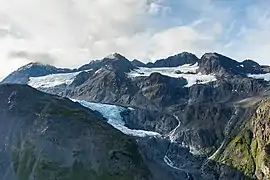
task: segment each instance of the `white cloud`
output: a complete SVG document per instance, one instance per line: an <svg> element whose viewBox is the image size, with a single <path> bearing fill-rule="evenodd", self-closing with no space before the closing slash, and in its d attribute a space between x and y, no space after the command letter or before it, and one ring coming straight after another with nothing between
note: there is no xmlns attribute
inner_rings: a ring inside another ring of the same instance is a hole
<svg viewBox="0 0 270 180"><path fill-rule="evenodd" d="M241 29L237 36L237 38L232 40L230 44L230 53L235 57L239 59L252 59L258 61L263 64L267 64L270 65L270 38L269 34L270 28L270 11L267 5L263 4L255 4L246 8L247 20L246 18L247 23L241 27Z"/></svg>
<svg viewBox="0 0 270 180"><path fill-rule="evenodd" d="M148 10L149 14L154 15L165 15L169 13L170 13L171 9L170 7L163 4L163 0L158 0L160 1L153 1L149 3L149 5Z"/></svg>
<svg viewBox="0 0 270 180"><path fill-rule="evenodd" d="M49 63L58 66L74 67L87 62L92 59L101 58L113 52L119 52L130 58L135 58L146 60L161 58L184 51L189 51L195 53L199 56L206 52L217 51L241 60L249 57L267 64L266 57L270 57L269 44L270 40L268 34L270 26L269 10L265 6L247 7L247 18L251 25L255 22L254 26L248 26L243 22L242 30L233 38L229 37L240 21L234 13L233 8L214 5L212 0L183 1L183 7L170 7L168 2L172 2L177 0L70 0L0 0L0 77L6 75L23 64L34 60ZM170 24L170 20L178 22L192 15L196 12L198 17L185 24ZM172 17L173 11L181 11L181 8L193 12L185 17ZM168 26L158 29L152 25L153 19L158 22L160 17L160 25L168 23ZM225 36L226 42L222 41Z"/></svg>
<svg viewBox="0 0 270 180"><path fill-rule="evenodd" d="M1 59L0 76L6 75L8 71L5 66L9 66L10 70L16 68L22 64L21 61L25 63L25 59L15 61L9 58L9 53L23 51L31 54L44 53L50 53L56 60L54 64L60 66L75 66L91 58L105 55L96 53L92 49L108 47L111 48L114 40L120 37L128 37L140 32L144 31L150 15L148 11L151 4L155 4L155 0L150 1L146 0L80 0L76 1L70 0L15 0L5 1L7 0L0 0L0 45ZM103 53L111 52L114 49L106 49ZM161 9L161 5L157 1L156 5Z"/></svg>
<svg viewBox="0 0 270 180"><path fill-rule="evenodd" d="M76 1L70 0L12 0L10 1L0 0L1 4L0 9L0 35L1 40L0 44L1 58L0 63L9 67L7 71L4 66L0 66L0 75L6 75L11 70L18 68L22 64L33 60L45 62L48 57L47 62L59 66L66 66L71 67L79 65L93 59L102 57L113 52L120 52L130 57L147 59L165 56L184 50L188 50L192 51L197 48L192 48L196 41L201 41L201 37L197 31L189 27L177 27L159 31L154 29L149 25L152 16L165 15L170 12L170 8L166 6L164 0L80 0ZM15 60L13 55L19 52L24 52L27 56L16 56ZM49 56L44 56L47 52ZM42 56L38 56L39 52Z"/></svg>

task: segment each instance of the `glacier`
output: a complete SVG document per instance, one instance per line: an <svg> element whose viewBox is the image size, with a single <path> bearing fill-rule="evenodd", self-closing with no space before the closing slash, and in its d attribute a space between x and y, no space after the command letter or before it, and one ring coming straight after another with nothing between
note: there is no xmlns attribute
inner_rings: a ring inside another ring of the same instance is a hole
<svg viewBox="0 0 270 180"><path fill-rule="evenodd" d="M256 79L264 79L266 81L270 81L270 73L265 73L267 74L248 74L248 78L249 77Z"/></svg>
<svg viewBox="0 0 270 180"><path fill-rule="evenodd" d="M148 136L161 137L162 135L156 132L151 131L141 130L131 129L125 126L125 123L121 115L122 112L130 110L130 108L126 108L119 106L107 104L98 103L94 103L83 100L79 100L71 99L73 102L77 102L81 104L83 106L94 111L97 111L103 115L103 117L107 119L107 123L111 125L123 133L127 135L138 137L146 137Z"/></svg>
<svg viewBox="0 0 270 180"><path fill-rule="evenodd" d="M28 84L34 88L49 88L61 85L69 85L75 80L76 76L83 72L87 72L92 70L88 70L86 71L81 71L70 73L66 73L52 74L44 76L36 77L30 77Z"/></svg>
<svg viewBox="0 0 270 180"><path fill-rule="evenodd" d="M152 68L140 67L126 74L129 78L140 77L145 77L149 76L153 73L159 73L163 75L175 78L184 78L186 79L188 83L186 86L186 87L190 87L196 84L204 84L215 81L217 80L215 76L216 75L204 75L200 73L197 73L197 71L199 67L197 63L195 64L187 64L180 66L176 67L172 67Z"/></svg>

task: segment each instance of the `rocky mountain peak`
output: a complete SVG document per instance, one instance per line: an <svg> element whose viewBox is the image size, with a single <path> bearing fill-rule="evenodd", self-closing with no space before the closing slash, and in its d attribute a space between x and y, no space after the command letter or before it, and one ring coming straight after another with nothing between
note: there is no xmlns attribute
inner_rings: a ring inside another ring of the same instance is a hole
<svg viewBox="0 0 270 180"><path fill-rule="evenodd" d="M182 53L177 54L169 57L165 59L161 59L156 61L157 62L151 63L147 63L147 67L175 67L180 66L186 64L195 64L199 60L194 54L186 52L182 52Z"/></svg>
<svg viewBox="0 0 270 180"><path fill-rule="evenodd" d="M248 74L264 74L270 71L268 66L262 66L254 61L252 60L246 60L242 62L239 62L233 59L217 53L205 53L201 58L199 62L199 67L200 65L199 71L206 74L215 74L219 76L227 76L238 75L245 76Z"/></svg>
<svg viewBox="0 0 270 180"><path fill-rule="evenodd" d="M115 53L111 54L99 60L93 60L89 62L90 63L84 65L77 69L80 70L78 71L93 69L98 69L102 67L107 65L107 66L111 65L115 63L117 63L117 61L121 61L125 63L128 61L125 57L118 53Z"/></svg>
<svg viewBox="0 0 270 180"><path fill-rule="evenodd" d="M59 68L57 68L51 65L44 64L37 62L32 62L24 66L13 72L0 83L7 83L24 84L28 81L30 77L34 77L43 76L51 74L64 73L72 72L74 70L63 68L65 69Z"/></svg>
<svg viewBox="0 0 270 180"><path fill-rule="evenodd" d="M2 83L10 83L23 84L27 82L29 77L33 77L42 76L50 74L57 73L57 68L56 68L52 66L46 65L39 63L30 63L26 65L11 73L11 75L5 78Z"/></svg>
<svg viewBox="0 0 270 180"><path fill-rule="evenodd" d="M48 68L55 69L55 67L47 64L45 64L38 62L31 62L19 68L18 71L19 71L35 67L35 68L40 67L50 69Z"/></svg>
<svg viewBox="0 0 270 180"><path fill-rule="evenodd" d="M260 65L261 64L259 64L256 62L252 60L246 60L242 62L241 65L245 70L247 74L248 73L257 74L264 73L264 71Z"/></svg>
<svg viewBox="0 0 270 180"><path fill-rule="evenodd" d="M242 63L244 67L247 67L252 68L250 67L256 68L260 68L260 64L259 64L256 62L252 60L248 59L246 61L245 59Z"/></svg>
<svg viewBox="0 0 270 180"><path fill-rule="evenodd" d="M119 59L126 58L124 56L118 53L113 53L105 57L105 59Z"/></svg>
<svg viewBox="0 0 270 180"><path fill-rule="evenodd" d="M144 67L148 66L144 63L136 59L132 60L134 61L131 61L132 64L137 67Z"/></svg>
<svg viewBox="0 0 270 180"><path fill-rule="evenodd" d="M106 67L108 69L112 70L116 72L128 72L135 68L129 60L125 57L117 53L115 53L106 57L102 60L101 60L99 64L99 68L102 67Z"/></svg>
<svg viewBox="0 0 270 180"><path fill-rule="evenodd" d="M201 58L199 62L199 67L200 65L199 71L206 74L215 74L219 76L238 75L242 75L244 74L244 70L240 63L230 58L214 52L215 53L205 53Z"/></svg>

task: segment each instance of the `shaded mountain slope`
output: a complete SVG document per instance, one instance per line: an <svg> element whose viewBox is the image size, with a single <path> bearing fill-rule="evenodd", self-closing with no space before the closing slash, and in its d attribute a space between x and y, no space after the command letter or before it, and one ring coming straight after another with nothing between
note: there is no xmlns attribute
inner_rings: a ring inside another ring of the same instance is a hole
<svg viewBox="0 0 270 180"><path fill-rule="evenodd" d="M145 180L150 179L150 172L144 164L133 140L124 135L110 126L97 116L94 112L82 107L79 103L74 103L67 99L43 93L24 85L1 85L0 88L0 144L1 150L0 154L1 160L0 179L13 180L72 180L122 180Z"/></svg>

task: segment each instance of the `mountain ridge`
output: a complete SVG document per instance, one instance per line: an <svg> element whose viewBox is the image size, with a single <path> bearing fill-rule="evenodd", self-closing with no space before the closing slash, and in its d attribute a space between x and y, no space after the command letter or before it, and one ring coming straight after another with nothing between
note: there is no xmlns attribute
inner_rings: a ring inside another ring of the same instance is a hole
<svg viewBox="0 0 270 180"><path fill-rule="evenodd" d="M126 58L122 55L117 53L112 54L102 59L93 61L78 68L73 69L63 68L57 68L53 66L40 63L33 62L26 65L18 69L2 80L2 83L14 83L14 82L23 84L27 81L29 77L41 76L58 73L66 73L82 71L93 69L96 69L102 66L110 65L114 68L119 68L126 72L139 67L155 68L164 67L175 67L180 66L186 64L193 64L198 63L199 67L198 71L204 74L209 74L214 73L217 75L235 75L258 74L263 74L270 73L270 66L260 65L254 61L250 60L245 60L241 62L232 59L220 54L216 53L205 53L201 58L197 58L193 53L183 52L164 59L157 60L153 63L150 62L146 64L138 60L131 61ZM22 78L22 74L27 76Z"/></svg>
<svg viewBox="0 0 270 180"><path fill-rule="evenodd" d="M168 180L175 180L179 177L186 177L182 179L233 179L245 179L246 173L240 169L222 161L210 159L213 155L224 150L223 144L234 137L235 128L241 130L241 121L246 122L251 118L244 113L252 114L253 110L247 105L236 108L235 103L253 97L260 97L270 91L269 67L260 65L254 61L248 60L240 62L217 53L207 53L200 58L192 54L185 52L149 65L137 61L131 61L119 54L115 54L82 66L67 73L56 73L43 76L31 77L27 74L21 73L29 79L23 83L45 92L73 99L79 102L96 103L95 107L106 109L105 103L128 110L120 113L121 119L120 124L112 124L119 130L136 130L153 132L159 136L146 136L140 137L134 136L141 152L155 180L164 180L157 177L163 177L168 176ZM102 110L96 109L102 116L108 116ZM158 172L164 168L164 175ZM93 108L92 104L89 108Z"/></svg>
<svg viewBox="0 0 270 180"><path fill-rule="evenodd" d="M83 107L79 103L75 103L68 99L44 93L25 85L14 85L6 84L0 86L0 120L1 128L0 147L6 147L1 150L1 161L0 178L8 180L29 180L33 179L40 180L53 180L57 179L66 180L74 179L81 180L91 179L102 180L116 179L149 180L151 175L147 167L144 163L140 155L134 140L124 135L107 124L98 116L93 111Z"/></svg>

